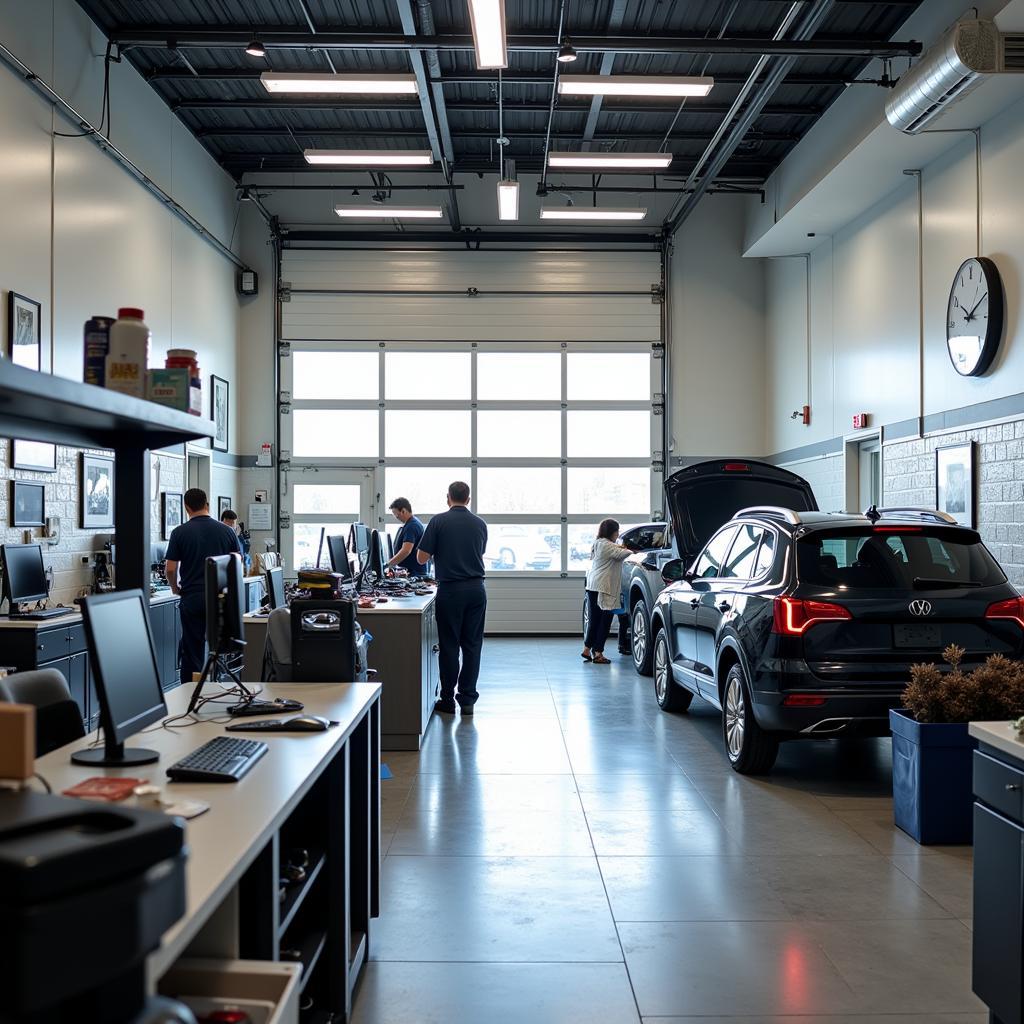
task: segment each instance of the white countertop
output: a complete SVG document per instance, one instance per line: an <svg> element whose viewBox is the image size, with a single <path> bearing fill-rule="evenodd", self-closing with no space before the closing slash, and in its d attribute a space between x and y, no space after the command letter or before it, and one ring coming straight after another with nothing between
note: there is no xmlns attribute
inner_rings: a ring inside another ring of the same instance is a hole
<svg viewBox="0 0 1024 1024"><path fill-rule="evenodd" d="M76 608L69 608L67 615L53 616L46 619L36 620L21 618L12 619L8 618L0 618L0 630L7 629L46 629L77 624L82 621L82 613ZM178 598L170 590L150 596L150 605L164 603Z"/></svg>
<svg viewBox="0 0 1024 1024"><path fill-rule="evenodd" d="M999 750L1014 759L1024 763L1024 742L1019 737L1012 723L1007 721L1000 722L973 722L969 724L969 734L980 741Z"/></svg>
<svg viewBox="0 0 1024 1024"><path fill-rule="evenodd" d="M161 947L150 956L151 977L158 977L178 957L265 845L272 831L280 826L350 734L354 724L380 691L379 683L263 685L262 699L282 696L303 701L306 713L322 715L341 724L324 732L281 734L227 734L268 742L269 752L236 784L169 783L165 773L168 766L215 736L225 735L223 708L211 705L194 726L165 729L158 724L129 739L127 746L153 748L161 754L159 762L127 769L109 769L71 764L71 752L88 746L94 734L52 752L36 762L36 768L58 793L92 776L133 777L166 788L164 792L208 803L210 810L186 823L186 840L190 852L186 865L186 914L164 934ZM169 716L185 712L193 687L184 685L166 695Z"/></svg>

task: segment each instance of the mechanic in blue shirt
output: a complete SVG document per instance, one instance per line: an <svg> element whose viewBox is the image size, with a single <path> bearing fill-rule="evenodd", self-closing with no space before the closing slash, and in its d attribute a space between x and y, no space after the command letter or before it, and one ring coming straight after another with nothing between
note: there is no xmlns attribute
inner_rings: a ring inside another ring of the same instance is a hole
<svg viewBox="0 0 1024 1024"><path fill-rule="evenodd" d="M417 558L424 566L433 556L438 587L435 606L439 648L440 697L434 709L443 714L455 714L456 699L464 716L472 715L479 696L477 689L483 639L487 600L484 579L484 557L488 534L486 522L469 510L470 488L465 482L456 481L449 486L447 498L449 510L431 518L421 539Z"/></svg>
<svg viewBox="0 0 1024 1024"><path fill-rule="evenodd" d="M205 568L207 557L229 554L241 554L239 540L232 528L212 518L206 493L197 487L184 492L184 505L189 520L173 529L166 550L165 574L174 594L180 595L179 610L182 628L180 648L180 681L186 685L192 682L193 674L201 672L205 663L206 641Z"/></svg>
<svg viewBox="0 0 1024 1024"><path fill-rule="evenodd" d="M394 543L395 554L387 563L386 568L398 567L407 570L411 576L425 576L428 568L417 560L416 553L425 528L422 523L413 513L410 501L406 498L400 497L394 500L388 508L402 525L396 535Z"/></svg>

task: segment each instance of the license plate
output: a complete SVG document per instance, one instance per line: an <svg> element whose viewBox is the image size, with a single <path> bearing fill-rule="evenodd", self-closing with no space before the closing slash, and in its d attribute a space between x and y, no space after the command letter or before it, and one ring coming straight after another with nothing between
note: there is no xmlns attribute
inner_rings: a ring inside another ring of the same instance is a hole
<svg viewBox="0 0 1024 1024"><path fill-rule="evenodd" d="M894 638L896 647L913 648L938 648L942 646L941 631L939 625L894 625Z"/></svg>

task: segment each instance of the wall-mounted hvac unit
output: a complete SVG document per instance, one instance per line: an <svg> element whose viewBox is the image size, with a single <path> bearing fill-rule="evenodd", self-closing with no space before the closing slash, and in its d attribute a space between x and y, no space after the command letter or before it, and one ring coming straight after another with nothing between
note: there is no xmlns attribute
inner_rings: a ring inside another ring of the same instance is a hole
<svg viewBox="0 0 1024 1024"><path fill-rule="evenodd" d="M975 87L988 75L1024 72L1024 33L1002 33L991 20L959 21L899 79L885 106L886 117L890 124L907 134L919 132Z"/></svg>

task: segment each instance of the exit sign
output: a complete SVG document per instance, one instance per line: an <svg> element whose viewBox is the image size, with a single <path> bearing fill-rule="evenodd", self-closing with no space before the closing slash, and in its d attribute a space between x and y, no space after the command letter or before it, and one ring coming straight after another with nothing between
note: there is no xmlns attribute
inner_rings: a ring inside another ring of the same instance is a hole
<svg viewBox="0 0 1024 1024"><path fill-rule="evenodd" d="M853 429L863 429L868 426L869 418L869 413L857 413L853 415Z"/></svg>

